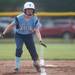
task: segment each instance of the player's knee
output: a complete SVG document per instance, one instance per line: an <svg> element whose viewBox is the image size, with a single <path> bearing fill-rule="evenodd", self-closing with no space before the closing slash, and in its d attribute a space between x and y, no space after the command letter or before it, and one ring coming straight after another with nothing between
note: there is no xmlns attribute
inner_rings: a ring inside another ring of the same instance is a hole
<svg viewBox="0 0 75 75"><path fill-rule="evenodd" d="M16 55L17 57L21 57L21 56L23 52L23 50L21 49L16 49Z"/></svg>

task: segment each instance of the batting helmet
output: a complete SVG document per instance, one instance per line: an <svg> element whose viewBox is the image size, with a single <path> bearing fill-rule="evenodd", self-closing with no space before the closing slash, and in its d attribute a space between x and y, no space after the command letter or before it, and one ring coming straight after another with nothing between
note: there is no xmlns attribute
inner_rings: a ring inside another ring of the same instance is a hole
<svg viewBox="0 0 75 75"><path fill-rule="evenodd" d="M35 9L35 6L33 2L27 2L24 4L24 8L22 9Z"/></svg>

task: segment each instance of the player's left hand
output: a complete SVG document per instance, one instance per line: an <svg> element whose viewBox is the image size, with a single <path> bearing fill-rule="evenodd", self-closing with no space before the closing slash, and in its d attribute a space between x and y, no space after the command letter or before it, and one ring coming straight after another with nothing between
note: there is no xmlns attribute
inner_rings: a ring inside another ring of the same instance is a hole
<svg viewBox="0 0 75 75"><path fill-rule="evenodd" d="M40 40L40 44L45 47L47 47L47 45L41 41Z"/></svg>

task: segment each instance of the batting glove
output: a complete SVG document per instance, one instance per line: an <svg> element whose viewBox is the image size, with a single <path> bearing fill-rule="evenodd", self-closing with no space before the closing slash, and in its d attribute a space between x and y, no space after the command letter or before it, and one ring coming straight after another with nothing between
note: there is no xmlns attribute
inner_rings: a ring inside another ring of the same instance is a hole
<svg viewBox="0 0 75 75"><path fill-rule="evenodd" d="M0 34L0 38L4 38L4 34Z"/></svg>
<svg viewBox="0 0 75 75"><path fill-rule="evenodd" d="M40 40L40 44L45 47L47 47L47 45L41 41Z"/></svg>

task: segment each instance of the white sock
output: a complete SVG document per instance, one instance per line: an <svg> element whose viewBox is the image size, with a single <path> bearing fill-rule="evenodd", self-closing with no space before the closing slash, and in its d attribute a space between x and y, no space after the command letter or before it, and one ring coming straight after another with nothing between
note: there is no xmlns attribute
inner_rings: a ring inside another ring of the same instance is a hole
<svg viewBox="0 0 75 75"><path fill-rule="evenodd" d="M16 57L16 68L18 68L19 70L20 66L20 57Z"/></svg>

